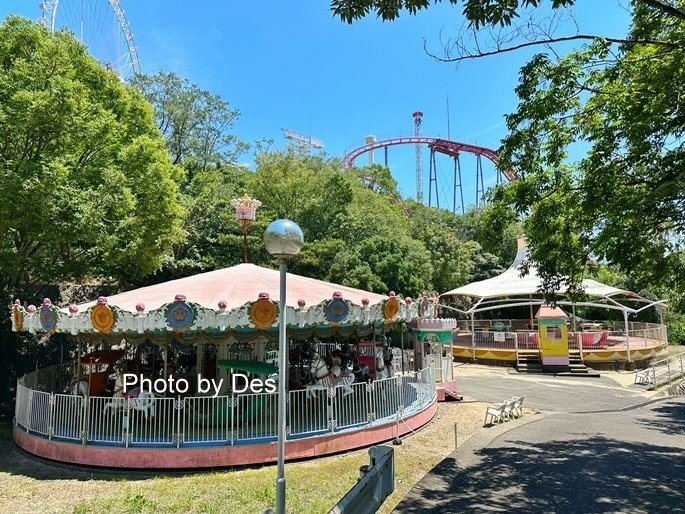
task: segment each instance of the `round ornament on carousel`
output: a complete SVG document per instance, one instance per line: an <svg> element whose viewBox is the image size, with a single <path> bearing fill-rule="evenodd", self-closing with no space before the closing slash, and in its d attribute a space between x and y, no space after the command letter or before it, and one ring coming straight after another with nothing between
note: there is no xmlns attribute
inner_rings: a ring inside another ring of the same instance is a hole
<svg viewBox="0 0 685 514"><path fill-rule="evenodd" d="M186 302L186 297L180 294L175 296L175 301L169 305L166 316L167 323L174 331L181 332L186 330L194 323L195 314L193 310Z"/></svg>
<svg viewBox="0 0 685 514"><path fill-rule="evenodd" d="M332 299L327 306L325 314L330 323L340 323L347 317L349 310L348 304L344 301L340 292L335 292Z"/></svg>
<svg viewBox="0 0 685 514"><path fill-rule="evenodd" d="M386 301L383 308L384 317L386 322L392 322L396 320L399 314L400 307L399 302L395 293L390 291L389 297Z"/></svg>
<svg viewBox="0 0 685 514"><path fill-rule="evenodd" d="M273 324L277 316L277 310L275 305L269 298L268 293L260 293L259 298L252 306L250 310L250 318L255 327L261 330L265 330Z"/></svg>
<svg viewBox="0 0 685 514"><path fill-rule="evenodd" d="M90 318L91 316L91 323L95 329L104 334L109 334L113 328L115 320L113 311L107 304L107 299L104 297L99 297L96 305L92 308Z"/></svg>
<svg viewBox="0 0 685 514"><path fill-rule="evenodd" d="M45 298L41 307L39 316L41 325L44 331L48 332L52 330L56 325L57 320L56 315L49 298Z"/></svg>

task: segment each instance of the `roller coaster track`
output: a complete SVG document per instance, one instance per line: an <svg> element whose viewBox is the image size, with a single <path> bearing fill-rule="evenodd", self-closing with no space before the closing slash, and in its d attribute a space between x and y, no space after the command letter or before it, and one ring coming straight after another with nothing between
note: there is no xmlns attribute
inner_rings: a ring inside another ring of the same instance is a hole
<svg viewBox="0 0 685 514"><path fill-rule="evenodd" d="M425 144L432 150L453 157L458 157L463 152L485 157L494 163L506 178L510 181L515 180L516 176L512 170L503 169L499 168L497 152L489 148L472 144L432 137L417 136L401 136L377 141L357 147L347 152L342 158L343 167L351 167L356 159L356 158L365 153L380 148L386 148L390 146L406 144Z"/></svg>

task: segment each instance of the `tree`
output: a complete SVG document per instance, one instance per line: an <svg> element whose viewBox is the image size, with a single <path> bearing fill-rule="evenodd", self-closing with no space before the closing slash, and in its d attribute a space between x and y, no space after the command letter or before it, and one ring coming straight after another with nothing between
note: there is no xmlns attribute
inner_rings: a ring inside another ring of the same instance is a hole
<svg viewBox="0 0 685 514"><path fill-rule="evenodd" d="M670 48L682 48L681 44L646 34L637 34L624 38L606 34L582 33L573 16L571 8L578 0L552 0L548 2L541 0L446 0L453 5L463 4L463 15L466 21L455 34L449 34L445 40L441 30L440 39L441 52L430 51L425 41L423 46L426 53L437 61L454 63L518 50L529 47L575 41L603 41L618 44L652 46ZM331 10L344 21L352 23L373 11L384 21L399 17L403 8L412 15L441 1L439 0L399 0L395 2L380 0L332 0ZM685 20L685 8L679 1L671 2L664 0L632 0L633 6L651 9L656 13L680 21Z"/></svg>
<svg viewBox="0 0 685 514"><path fill-rule="evenodd" d="M355 167L350 168L351 173L366 187L398 201L401 197L398 188L397 182L392 175L389 168L377 164L373 164L359 168Z"/></svg>
<svg viewBox="0 0 685 514"><path fill-rule="evenodd" d="M187 184L181 196L182 203L185 209L184 226L185 237L174 244L172 252L156 272L135 283L136 286L148 285L238 264L242 261L242 229L235 216L231 200L244 194L247 189L247 183L250 178L250 172L243 167L228 163L218 166L212 166L203 171L198 171ZM251 229L248 241L249 252L252 262L258 262L257 253L261 245L261 232L265 226L262 216L258 216L256 223Z"/></svg>
<svg viewBox="0 0 685 514"><path fill-rule="evenodd" d="M96 276L123 279L142 276L157 268L173 243L181 236L180 225L182 210L178 201L177 182L181 176L180 170L173 167L164 148L164 142L153 121L151 108L139 93L122 83L114 73L104 69L70 33L62 32L52 35L45 29L19 17L9 17L0 27L0 166L0 287L5 294L36 283Z"/></svg>
<svg viewBox="0 0 685 514"><path fill-rule="evenodd" d="M248 148L247 144L239 140L231 131L240 113L219 96L209 92L171 72L161 71L153 75L138 74L132 78L131 85L143 93L155 110L155 120L159 129L166 138L168 151L174 164L182 164L187 171L189 180L199 171L203 171L212 165L220 165L227 162L234 162L240 154Z"/></svg>
<svg viewBox="0 0 685 514"><path fill-rule="evenodd" d="M183 211L179 203L177 182L182 178L182 171L171 164L162 137L154 123L152 109L142 96L89 56L85 48L67 31L51 35L46 29L18 17L10 17L0 24L0 200L0 296L6 301L18 297L33 303L44 295L44 288L51 283L89 279L131 281L155 270L180 236ZM60 358L60 341L55 336L43 344L29 334L11 333L7 316L0 323L0 407L8 406L17 375Z"/></svg>
<svg viewBox="0 0 685 514"><path fill-rule="evenodd" d="M295 148L291 147L284 151L263 152L257 156L256 169L249 182L249 193L259 199L263 204L260 212L273 219L280 218L288 218L297 222L302 229L306 240L311 241L335 237L342 233L348 220L348 208L352 198L352 188L348 179L343 173L337 160L322 156L302 155Z"/></svg>
<svg viewBox="0 0 685 514"><path fill-rule="evenodd" d="M462 217L443 209L437 209L429 207L411 200L405 200L406 211L409 216L411 237L415 240L422 243L429 253L432 270L429 289L444 292L469 282L473 269L472 246L465 238L460 238L455 228Z"/></svg>
<svg viewBox="0 0 685 514"><path fill-rule="evenodd" d="M411 14L415 14L420 10L428 8L433 3L439 3L441 0L400 0L393 2L388 2L384 0L332 0L331 5L333 13L349 24L373 11L383 20L393 20L399 17L401 10L405 9ZM446 0L453 5L464 4L463 11L464 16L475 26L492 25L510 25L514 19L518 17L520 10L530 7L537 7L543 2L539 0ZM573 5L576 0L551 0L552 7L556 8Z"/></svg>
<svg viewBox="0 0 685 514"><path fill-rule="evenodd" d="M550 28L534 23L515 24L521 17L546 5L554 12L575 4L576 0L463 0L448 0L452 5L461 5L470 29L491 31L493 45L487 48L477 43L469 49L459 35L455 43L456 55L450 55L447 48L444 60L455 61L505 52L528 46L574 40L590 41L588 46L557 59L541 53L523 68L517 92L520 102L517 111L506 118L510 134L504 139L499 163L516 170L521 179L502 187L494 194L495 204L515 208L528 236L532 262L536 262L546 290L553 292L564 284L575 291L586 274L586 261L591 254L652 282L674 285L672 296L682 297L683 249L685 242L683 154L682 142L684 123L681 107L685 49L685 3L681 0L632 0L632 27L624 38L579 33L557 36ZM433 4L430 0L404 0L392 3L375 0L333 0L333 13L350 23L374 10L383 20L395 19L403 8L413 14ZM573 162L571 157L579 148L588 150L586 157ZM497 30L511 26L503 35Z"/></svg>
<svg viewBox="0 0 685 514"><path fill-rule="evenodd" d="M399 294L415 297L422 291L431 290L432 265L430 255L422 243L399 234L387 233L366 238L354 246L348 246L346 250L337 254L330 266L330 279L338 283L371 291L385 295L392 290Z"/></svg>
<svg viewBox="0 0 685 514"><path fill-rule="evenodd" d="M623 270L653 283L671 282L681 295L685 285L674 277L682 276L685 238L685 151L682 141L685 120L679 101L685 92L685 21L637 2L629 37L658 39L675 43L670 47L661 47L626 45L617 47L601 40L556 61L540 54L523 68L517 92L520 101L517 112L507 117L510 133L503 142L501 157L503 163L520 171L521 179L496 193L496 200L514 206L518 213L528 215L525 225L534 259L547 288L552 291L562 284L577 287L585 273L585 262L590 254L614 264ZM570 162L572 145L585 142L586 156L575 162Z"/></svg>

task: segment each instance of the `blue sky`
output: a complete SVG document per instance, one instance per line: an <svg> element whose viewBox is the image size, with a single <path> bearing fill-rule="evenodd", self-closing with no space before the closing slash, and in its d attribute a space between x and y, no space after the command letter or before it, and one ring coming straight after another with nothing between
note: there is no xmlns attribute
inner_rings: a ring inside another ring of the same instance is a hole
<svg viewBox="0 0 685 514"><path fill-rule="evenodd" d="M333 17L327 0L262 0L258 2L215 0L182 1L178 0L120 0L134 36L143 72L153 73L161 69L174 72L223 97L242 113L234 132L245 141L272 138L276 149L287 145L280 131L283 126L325 141L325 153L338 157L369 134L378 136L413 132L412 111L423 111L423 133L447 137L447 99L449 95L451 138L496 147L506 132L502 116L516 109L515 87L519 69L534 52L525 51L465 62L457 68L452 64L436 62L424 53L423 38L432 49L439 50L439 34L455 33L462 22L461 9L441 3L415 16L404 15L392 22L382 22L372 15L350 26ZM629 16L618 0L579 0L574 14L582 31L624 36ZM408 146L389 149L389 164L405 196L415 195L415 148ZM35 19L39 16L38 0L2 0L0 18L12 13ZM466 203L473 203L475 162L463 159ZM453 164L445 158L438 160L442 206L448 201L447 182ZM423 148L424 194L428 195L428 149ZM60 0L60 9L79 4L82 0ZM494 171L485 165L486 185L494 181ZM242 161L252 163L252 155L243 155ZM382 152L377 152L376 161L382 160ZM84 0L106 4L107 0ZM357 164L368 162L363 156Z"/></svg>

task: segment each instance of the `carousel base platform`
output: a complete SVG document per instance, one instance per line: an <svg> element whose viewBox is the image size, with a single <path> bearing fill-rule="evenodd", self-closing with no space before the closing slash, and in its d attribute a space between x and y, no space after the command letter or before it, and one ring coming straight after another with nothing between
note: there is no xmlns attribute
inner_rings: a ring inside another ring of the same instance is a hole
<svg viewBox="0 0 685 514"><path fill-rule="evenodd" d="M446 381L440 382L436 384L437 390L437 401L442 402L450 400L459 401L463 400L463 397L458 393L457 389L456 380Z"/></svg>

